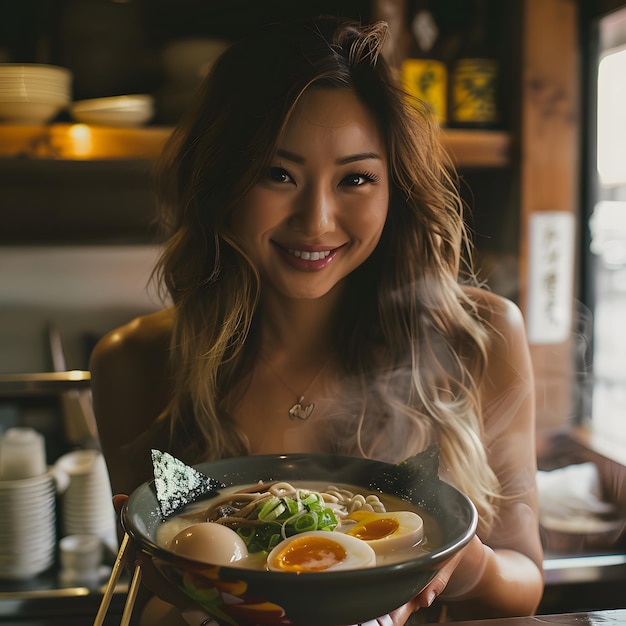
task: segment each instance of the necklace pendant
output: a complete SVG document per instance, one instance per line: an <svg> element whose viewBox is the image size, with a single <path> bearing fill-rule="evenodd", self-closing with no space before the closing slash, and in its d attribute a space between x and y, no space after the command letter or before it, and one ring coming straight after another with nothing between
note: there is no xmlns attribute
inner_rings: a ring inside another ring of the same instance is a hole
<svg viewBox="0 0 626 626"><path fill-rule="evenodd" d="M302 403L304 396L301 396L297 402L290 408L288 412L290 419L294 420L297 419L304 420L308 420L312 413L315 407L315 403L311 403L304 405Z"/></svg>

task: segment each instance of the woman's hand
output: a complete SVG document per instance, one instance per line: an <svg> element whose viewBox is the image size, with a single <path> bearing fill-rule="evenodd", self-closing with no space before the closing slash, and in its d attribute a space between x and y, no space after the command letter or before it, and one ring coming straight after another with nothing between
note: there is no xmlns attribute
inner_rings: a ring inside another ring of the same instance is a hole
<svg viewBox="0 0 626 626"><path fill-rule="evenodd" d="M472 575L469 581L455 580L452 593L456 596L460 587L464 588L463 593L477 582L484 568L484 547L478 537L474 537L469 545L446 561L438 570L435 576L422 591L407 603L389 614L359 626L403 626L412 614L422 608L430 607L437 598L443 593L462 560L466 560L463 564L463 570L471 571Z"/></svg>
<svg viewBox="0 0 626 626"><path fill-rule="evenodd" d="M439 595L443 592L456 568L463 557L463 551L461 551L449 559L440 567L435 576L421 592L407 603L389 614L370 621L359 624L358 626L403 626L412 614L420 609L429 607Z"/></svg>
<svg viewBox="0 0 626 626"><path fill-rule="evenodd" d="M420 593L407 603L389 614L389 626L403 626L412 614L420 609L430 607L433 603L443 592L446 588L451 577L463 557L463 551L460 551L445 562L438 570L435 576ZM379 621L380 625L384 626L384 623Z"/></svg>
<svg viewBox="0 0 626 626"><path fill-rule="evenodd" d="M543 590L543 580L542 573L532 559L522 553L512 550L493 550L476 536L465 548L446 562L426 588L408 603L391 613L394 626L399 626L405 623L412 612L431 605L437 597L447 603L449 612L461 616L472 615L472 619L485 619L494 617L532 615L535 611Z"/></svg>
<svg viewBox="0 0 626 626"><path fill-rule="evenodd" d="M131 570L137 565L141 565L142 575L141 582L149 591L162 600L176 607L181 611L192 611L200 608L189 597L169 582L160 572L154 564L152 558L134 547L131 541L129 543L129 556L127 561L128 565ZM118 494L113 497L113 503L118 519L125 504L129 496L122 494Z"/></svg>

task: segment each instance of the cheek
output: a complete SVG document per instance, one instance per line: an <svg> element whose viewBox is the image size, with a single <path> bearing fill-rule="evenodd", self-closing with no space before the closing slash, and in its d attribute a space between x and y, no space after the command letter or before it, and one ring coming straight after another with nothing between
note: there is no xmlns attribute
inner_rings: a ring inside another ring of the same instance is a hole
<svg viewBox="0 0 626 626"><path fill-rule="evenodd" d="M247 196L235 206L232 212L230 222L231 228L234 234L240 237L244 235L245 231L249 229L251 224L255 218L255 212L251 209L254 205L250 197Z"/></svg>
<svg viewBox="0 0 626 626"><path fill-rule="evenodd" d="M364 241L371 241L374 245L379 240L386 222L388 213L388 196L382 194L381 197L364 202L355 208L353 226L356 235Z"/></svg>
<svg viewBox="0 0 626 626"><path fill-rule="evenodd" d="M243 243L247 241L255 240L261 234L273 226L276 220L276 211L271 210L272 205L265 202L262 194L252 191L235 207L232 213L230 222L232 231L236 238Z"/></svg>

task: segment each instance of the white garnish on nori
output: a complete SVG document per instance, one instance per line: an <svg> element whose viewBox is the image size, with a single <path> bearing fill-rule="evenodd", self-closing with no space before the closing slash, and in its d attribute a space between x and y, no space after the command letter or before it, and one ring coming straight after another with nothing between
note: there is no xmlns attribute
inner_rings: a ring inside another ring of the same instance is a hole
<svg viewBox="0 0 626 626"><path fill-rule="evenodd" d="M210 478L166 452L151 449L156 493L162 517L165 518L184 506L193 502L202 496L220 487L224 487L223 483Z"/></svg>

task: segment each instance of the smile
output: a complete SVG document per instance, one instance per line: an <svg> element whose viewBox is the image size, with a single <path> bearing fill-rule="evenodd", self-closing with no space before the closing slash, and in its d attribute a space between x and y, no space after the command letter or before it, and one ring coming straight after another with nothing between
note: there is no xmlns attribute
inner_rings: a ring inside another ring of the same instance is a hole
<svg viewBox="0 0 626 626"><path fill-rule="evenodd" d="M309 252L310 251L305 251L289 249L288 252L294 256L306 260L316 261L322 259L323 259L329 256L331 252L330 250Z"/></svg>

